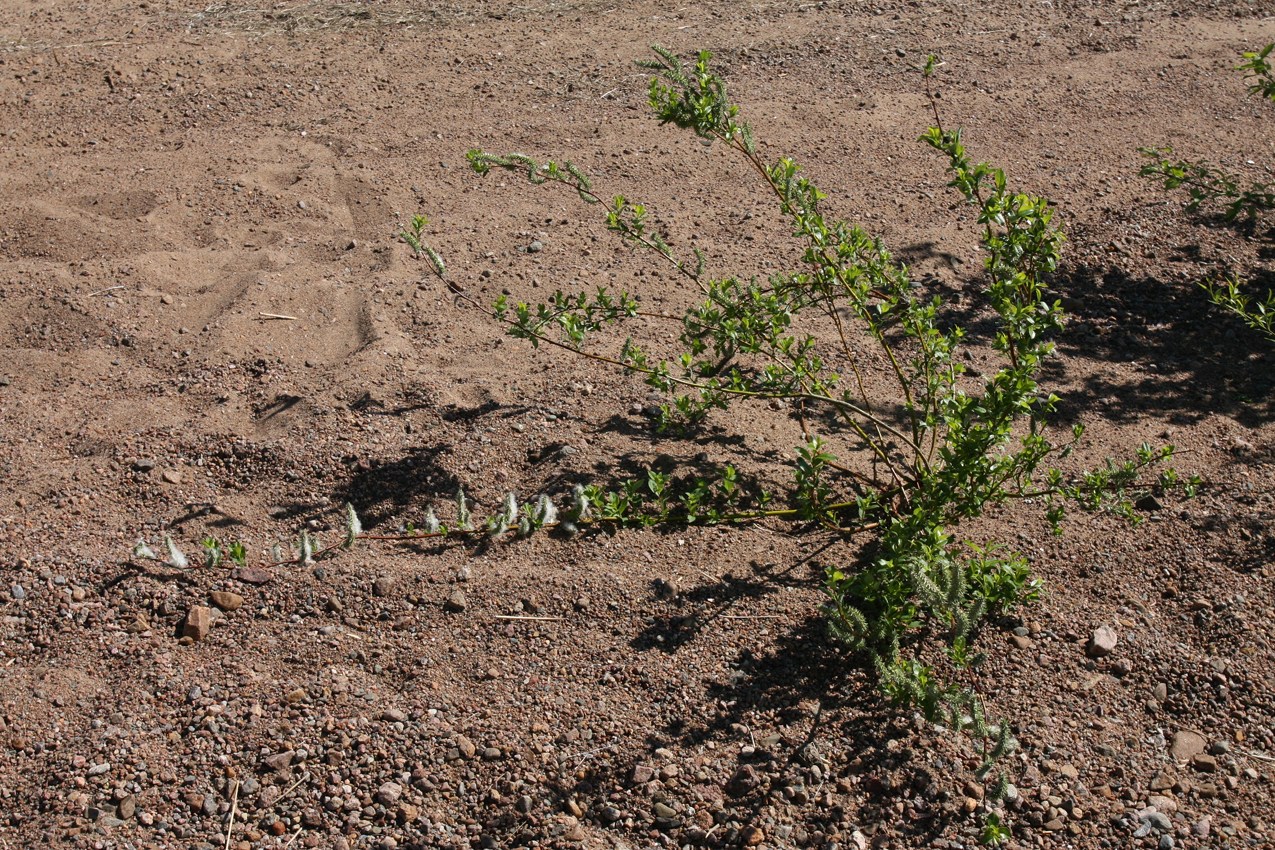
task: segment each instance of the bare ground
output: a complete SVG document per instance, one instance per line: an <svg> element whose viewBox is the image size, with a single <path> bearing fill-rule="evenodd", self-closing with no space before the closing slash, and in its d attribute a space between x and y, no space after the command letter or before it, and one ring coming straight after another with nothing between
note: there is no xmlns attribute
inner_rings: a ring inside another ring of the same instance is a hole
<svg viewBox="0 0 1275 850"><path fill-rule="evenodd" d="M620 533L482 547L366 545L311 566L267 566L269 546L306 528L331 542L348 499L371 532L393 532L464 487L485 511L507 492L564 494L575 481L614 483L650 462L675 471L728 461L777 488L801 429L782 409L719 417L694 441L660 439L650 430L648 389L631 378L516 341L417 262L394 234L419 211L454 283L480 303L608 284L667 310L693 299L668 271L620 246L575 198L467 170L469 146L575 160L601 190L650 201L677 246L701 246L714 273L763 274L794 262L765 197L725 156L649 119L640 60L650 44L713 51L769 156L794 155L846 218L866 224L961 306L980 267L968 214L945 187L940 161L915 141L930 121L916 67L930 51L943 55L942 107L974 153L1055 202L1071 243L1056 287L1072 317L1053 368L1064 420L1089 424L1088 463L1146 441L1179 446L1178 467L1207 481L1196 501L1166 500L1137 530L1109 517L1076 515L1057 539L1028 505L987 518L978 528L1027 552L1049 593L1017 626L983 633L993 661L981 688L1024 745L1008 766L1021 795L1007 814L1016 847L1270 847L1275 704L1272 373L1269 350L1236 321L1213 312L1194 283L1222 265L1271 281L1271 233L1208 225L1137 174L1139 146L1166 144L1260 180L1275 160L1271 107L1245 95L1236 56L1275 38L1266 3L716 3L669 9L600 4L14 2L0 10L0 700L0 847L331 847L970 847L984 818L968 746L890 709L856 661L828 642L818 615L823 568L853 561L852 545L780 525ZM168 533L189 553L206 534L246 542L254 569L172 569L129 559L134 540ZM226 592L203 640L179 640L189 610ZM1117 651L1095 662L1083 643L1102 624L1118 631Z"/></svg>

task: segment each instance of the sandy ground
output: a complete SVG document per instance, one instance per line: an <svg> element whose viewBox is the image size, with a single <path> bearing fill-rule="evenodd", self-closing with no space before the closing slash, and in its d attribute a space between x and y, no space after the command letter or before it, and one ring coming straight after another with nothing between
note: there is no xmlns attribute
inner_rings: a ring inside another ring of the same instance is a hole
<svg viewBox="0 0 1275 850"><path fill-rule="evenodd" d="M306 530L333 543L348 499L370 533L393 533L464 488L485 513L507 492L565 494L574 482L614 483L650 463L673 472L726 462L779 489L801 427L782 409L718 416L693 440L661 439L649 426L649 388L617 372L508 338L482 305L604 285L627 289L662 311L684 308L696 295L662 266L621 246L574 196L467 169L468 147L575 160L601 192L646 200L676 246L704 249L711 274L760 275L790 267L796 257L760 188L725 155L649 118L641 60L651 44L712 51L769 156L794 155L842 216L865 225L961 304L980 267L968 213L950 192L937 157L915 141L930 120L916 65L941 53L944 121L965 127L968 147L1056 205L1070 244L1055 287L1071 315L1052 370L1064 422L1088 423L1087 463L1147 441L1179 446L1178 469L1206 479L1197 500L1169 498L1136 530L1110 517L1077 515L1056 539L1029 505L999 512L976 529L1025 551L1049 590L1043 603L981 636L993 657L983 693L1024 745L1007 766L1021 794L1005 814L1016 847L1269 847L1275 715L1272 373L1269 346L1208 304L1194 283L1224 266L1272 281L1270 227L1218 228L1182 212L1180 199L1137 177L1140 146L1164 144L1258 180L1275 165L1275 109L1245 94L1237 55L1275 39L1271 6L1262 2L714 2L669 9L650 4L214 3L13 0L0 14L0 847L969 847L986 816L967 745L893 711L855 660L828 643L818 613L824 567L853 561L851 544L782 525L626 532L485 546L367 544L312 565L270 565L269 548ZM174 569L129 558L134 541L168 535L192 555L204 535L245 542L251 566ZM416 212L448 265L449 289L395 235ZM1103 624L1119 633L1116 652L1095 662L1084 643ZM179 639L192 607L209 606L211 630L195 642Z"/></svg>

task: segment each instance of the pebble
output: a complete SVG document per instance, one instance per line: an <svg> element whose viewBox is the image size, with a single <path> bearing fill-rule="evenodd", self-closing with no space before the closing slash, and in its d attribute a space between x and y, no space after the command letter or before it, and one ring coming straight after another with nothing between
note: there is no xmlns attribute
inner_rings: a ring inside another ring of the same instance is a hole
<svg viewBox="0 0 1275 850"><path fill-rule="evenodd" d="M1110 654L1118 644L1118 637L1113 628L1104 625L1094 630L1086 647L1086 653L1092 658L1102 658Z"/></svg>
<svg viewBox="0 0 1275 850"><path fill-rule="evenodd" d="M449 596L444 604L444 610L454 613L463 612L467 607L467 600L463 591L459 590L455 590Z"/></svg>
<svg viewBox="0 0 1275 850"><path fill-rule="evenodd" d="M27 595L25 590L22 585L14 583L10 588L10 596L15 601L21 601L25 599Z"/></svg>
<svg viewBox="0 0 1275 850"><path fill-rule="evenodd" d="M376 800L383 805L388 807L396 804L402 796L403 790L402 786L394 782L384 782L378 789L376 795Z"/></svg>
<svg viewBox="0 0 1275 850"><path fill-rule="evenodd" d="M109 772L111 768L111 764L108 762L103 762L94 765L88 769L87 774L88 777L94 777L103 775Z"/></svg>
<svg viewBox="0 0 1275 850"><path fill-rule="evenodd" d="M399 709L390 708L381 712L379 719L388 722L406 722L408 718L407 714Z"/></svg>
<svg viewBox="0 0 1275 850"><path fill-rule="evenodd" d="M183 627L182 635L196 641L205 640L211 629L211 611L209 607L200 605L189 608Z"/></svg>
<svg viewBox="0 0 1275 850"><path fill-rule="evenodd" d="M1204 736L1192 730L1179 730L1174 734L1169 748L1170 754L1175 761L1182 762L1188 761L1194 756L1204 752L1207 742Z"/></svg>
<svg viewBox="0 0 1275 850"><path fill-rule="evenodd" d="M225 591L214 591L210 594L210 598L214 605L226 612L232 612L240 608L244 602L244 597L236 593Z"/></svg>
<svg viewBox="0 0 1275 850"><path fill-rule="evenodd" d="M373 595L377 597L385 597L390 596L394 588L394 579L388 576L379 576L373 583Z"/></svg>

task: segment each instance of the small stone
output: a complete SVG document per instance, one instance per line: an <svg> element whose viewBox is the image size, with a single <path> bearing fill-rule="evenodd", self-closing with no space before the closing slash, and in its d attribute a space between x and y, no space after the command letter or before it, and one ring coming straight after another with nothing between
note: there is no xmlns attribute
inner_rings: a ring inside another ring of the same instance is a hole
<svg viewBox="0 0 1275 850"><path fill-rule="evenodd" d="M402 786L394 782L384 782L377 790L375 799L380 803L388 807L395 805L401 797L403 792Z"/></svg>
<svg viewBox="0 0 1275 850"><path fill-rule="evenodd" d="M463 612L467 607L467 600L464 592L458 589L452 592L444 603L444 610L454 613Z"/></svg>
<svg viewBox="0 0 1275 850"><path fill-rule="evenodd" d="M673 808L665 803L661 802L656 802L653 806L652 811L657 818L671 819L677 816L677 811Z"/></svg>
<svg viewBox="0 0 1275 850"><path fill-rule="evenodd" d="M1152 808L1150 808L1142 813L1139 819L1153 829L1162 832L1172 831L1172 822L1166 815Z"/></svg>
<svg viewBox="0 0 1275 850"><path fill-rule="evenodd" d="M751 765L743 765L735 771L727 785L727 791L734 796L743 796L757 787L761 782L761 778L755 768Z"/></svg>
<svg viewBox="0 0 1275 850"><path fill-rule="evenodd" d="M631 782L636 785L644 785L652 780L655 775L655 771L651 766L643 764L637 764L633 769L631 776Z"/></svg>
<svg viewBox="0 0 1275 850"><path fill-rule="evenodd" d="M377 597L386 597L390 596L394 588L394 580L388 576L379 576L373 583L373 595Z"/></svg>
<svg viewBox="0 0 1275 850"><path fill-rule="evenodd" d="M262 768L271 772L280 772L286 770L293 762L296 755L295 751L288 750L263 757L261 761Z"/></svg>
<svg viewBox="0 0 1275 850"><path fill-rule="evenodd" d="M1153 698L1159 703L1163 704L1167 699L1167 684L1162 682L1156 684L1153 690Z"/></svg>
<svg viewBox="0 0 1275 850"><path fill-rule="evenodd" d="M183 477L181 471L176 469L167 469L162 472L161 477L165 482L176 485L182 483Z"/></svg>
<svg viewBox="0 0 1275 850"><path fill-rule="evenodd" d="M1175 781L1169 770L1159 770L1153 777L1148 787L1152 791L1163 791L1168 790L1174 787Z"/></svg>
<svg viewBox="0 0 1275 850"><path fill-rule="evenodd" d="M296 704L305 701L308 697L307 691L302 687L297 687L285 695L285 701L291 704Z"/></svg>
<svg viewBox="0 0 1275 850"><path fill-rule="evenodd" d="M475 744L470 739L463 735L458 735L455 740L456 745L460 755L465 759L472 759L475 755L477 751Z"/></svg>
<svg viewBox="0 0 1275 850"><path fill-rule="evenodd" d="M379 719L388 722L406 722L409 718L403 711L394 708L390 708L381 712Z"/></svg>
<svg viewBox="0 0 1275 850"><path fill-rule="evenodd" d="M1019 650L1029 650L1033 648L1035 644L1033 640L1030 637L1022 635L1012 635L1010 638L1011 643Z"/></svg>
<svg viewBox="0 0 1275 850"><path fill-rule="evenodd" d="M578 611L587 611L591 603L590 597L583 595L574 600L574 608Z"/></svg>
<svg viewBox="0 0 1275 850"><path fill-rule="evenodd" d="M1078 778L1079 772L1075 766L1070 764L1063 764L1057 770L1065 777L1070 780L1074 780Z"/></svg>
<svg viewBox="0 0 1275 850"><path fill-rule="evenodd" d="M1173 850L1175 844L1175 840L1172 834L1163 834L1160 838L1158 846L1159 850Z"/></svg>
<svg viewBox="0 0 1275 850"><path fill-rule="evenodd" d="M267 569L262 567L248 566L237 568L232 575L237 580L250 585L262 585L271 581L274 575Z"/></svg>
<svg viewBox="0 0 1275 850"><path fill-rule="evenodd" d="M1211 830L1211 817L1206 815L1192 825L1190 829L1192 836L1199 838L1207 838Z"/></svg>
<svg viewBox="0 0 1275 850"><path fill-rule="evenodd" d="M1170 746L1170 754L1175 761L1182 762L1188 761L1194 756L1204 752L1207 744L1205 737L1199 733L1191 730L1180 730L1174 734Z"/></svg>
<svg viewBox="0 0 1275 850"><path fill-rule="evenodd" d="M1217 761L1214 756L1204 753L1200 753L1193 756L1191 760L1191 766L1198 771L1210 773L1216 772L1218 767Z"/></svg>
<svg viewBox="0 0 1275 850"><path fill-rule="evenodd" d="M136 796L129 794L119 801L117 808L117 814L120 819L124 820L128 820L132 818L136 810Z"/></svg>
<svg viewBox="0 0 1275 850"><path fill-rule="evenodd" d="M10 596L15 601L21 601L26 599L27 594L22 585L14 583L10 588Z"/></svg>
<svg viewBox="0 0 1275 850"><path fill-rule="evenodd" d="M543 249L543 243L538 240L534 240L527 247L528 252L533 253L540 253Z"/></svg>
<svg viewBox="0 0 1275 850"><path fill-rule="evenodd" d="M88 769L87 774L88 777L94 777L103 775L109 772L111 768L110 762L103 762L94 765Z"/></svg>
<svg viewBox="0 0 1275 850"><path fill-rule="evenodd" d="M210 595L211 601L220 609L227 612L232 612L240 608L244 602L244 597L236 593L225 591L213 591Z"/></svg>
<svg viewBox="0 0 1275 850"><path fill-rule="evenodd" d="M149 472L154 469L157 464L156 460L152 458L139 458L133 462L132 467L135 471L144 472Z"/></svg>
<svg viewBox="0 0 1275 850"><path fill-rule="evenodd" d="M408 803L401 803L397 809L397 818L400 823L408 824L413 823L419 819L420 815L419 807Z"/></svg>
<svg viewBox="0 0 1275 850"><path fill-rule="evenodd" d="M481 751L481 755L484 760L491 761L500 760L503 756L502 750L496 747L486 747Z"/></svg>
<svg viewBox="0 0 1275 850"><path fill-rule="evenodd" d="M1103 625L1093 631L1086 648L1086 653L1092 658L1103 658L1110 654L1119 642L1116 632L1111 627Z"/></svg>
<svg viewBox="0 0 1275 850"><path fill-rule="evenodd" d="M183 627L182 636L197 641L205 639L211 630L211 610L206 606L192 606L188 611Z"/></svg>
<svg viewBox="0 0 1275 850"><path fill-rule="evenodd" d="M756 846L762 844L765 840L765 834L762 829L756 826L751 825L744 828L742 832L740 840L743 846Z"/></svg>

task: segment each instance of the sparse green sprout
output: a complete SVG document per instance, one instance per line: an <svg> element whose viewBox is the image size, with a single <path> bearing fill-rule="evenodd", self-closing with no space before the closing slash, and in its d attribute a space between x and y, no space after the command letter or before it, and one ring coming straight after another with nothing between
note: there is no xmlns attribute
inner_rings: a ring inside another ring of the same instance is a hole
<svg viewBox="0 0 1275 850"><path fill-rule="evenodd" d="M177 546L170 535L165 535L164 540L165 549L168 557L166 563L178 569L183 569L187 567L189 563L187 557Z"/></svg>
<svg viewBox="0 0 1275 850"><path fill-rule="evenodd" d="M434 535L440 533L440 523L434 511L432 506L427 508L425 517L423 523L423 530L426 535Z"/></svg>
<svg viewBox="0 0 1275 850"><path fill-rule="evenodd" d="M225 548L225 554L236 564L241 567L246 566L247 562L247 551L245 545L240 541L236 541Z"/></svg>
<svg viewBox="0 0 1275 850"><path fill-rule="evenodd" d="M201 540L201 547L204 553L205 563L205 567L210 568L215 568L220 564L223 557L223 552L220 542L214 537L208 536Z"/></svg>
<svg viewBox="0 0 1275 850"><path fill-rule="evenodd" d="M361 522L352 504L348 502L345 505L346 533L345 540L343 546L348 549L352 548L356 540L362 533L362 527Z"/></svg>
<svg viewBox="0 0 1275 850"><path fill-rule="evenodd" d="M457 527L463 531L472 531L473 529L470 512L464 492L463 488L458 486L455 499L457 518Z"/></svg>
<svg viewBox="0 0 1275 850"><path fill-rule="evenodd" d="M409 228L400 231L399 235L412 249L414 254L418 259L424 257L428 259L436 274L441 278L445 277L446 267L444 260L438 252L424 241L423 233L430 220L424 215L418 214L412 217Z"/></svg>
<svg viewBox="0 0 1275 850"><path fill-rule="evenodd" d="M981 843L993 846L997 846L1010 840L1012 835L1009 829L1003 825L998 813L993 812L987 814L980 836Z"/></svg>
<svg viewBox="0 0 1275 850"><path fill-rule="evenodd" d="M1252 94L1275 101L1275 76L1272 72L1272 64L1269 58L1275 49L1275 41L1257 51L1245 52L1241 55L1245 61L1237 67L1245 72L1246 80L1252 80L1248 90Z"/></svg>
<svg viewBox="0 0 1275 850"><path fill-rule="evenodd" d="M298 563L305 565L313 564L317 547L315 541L307 529L303 529L300 533L298 545L299 552Z"/></svg>

